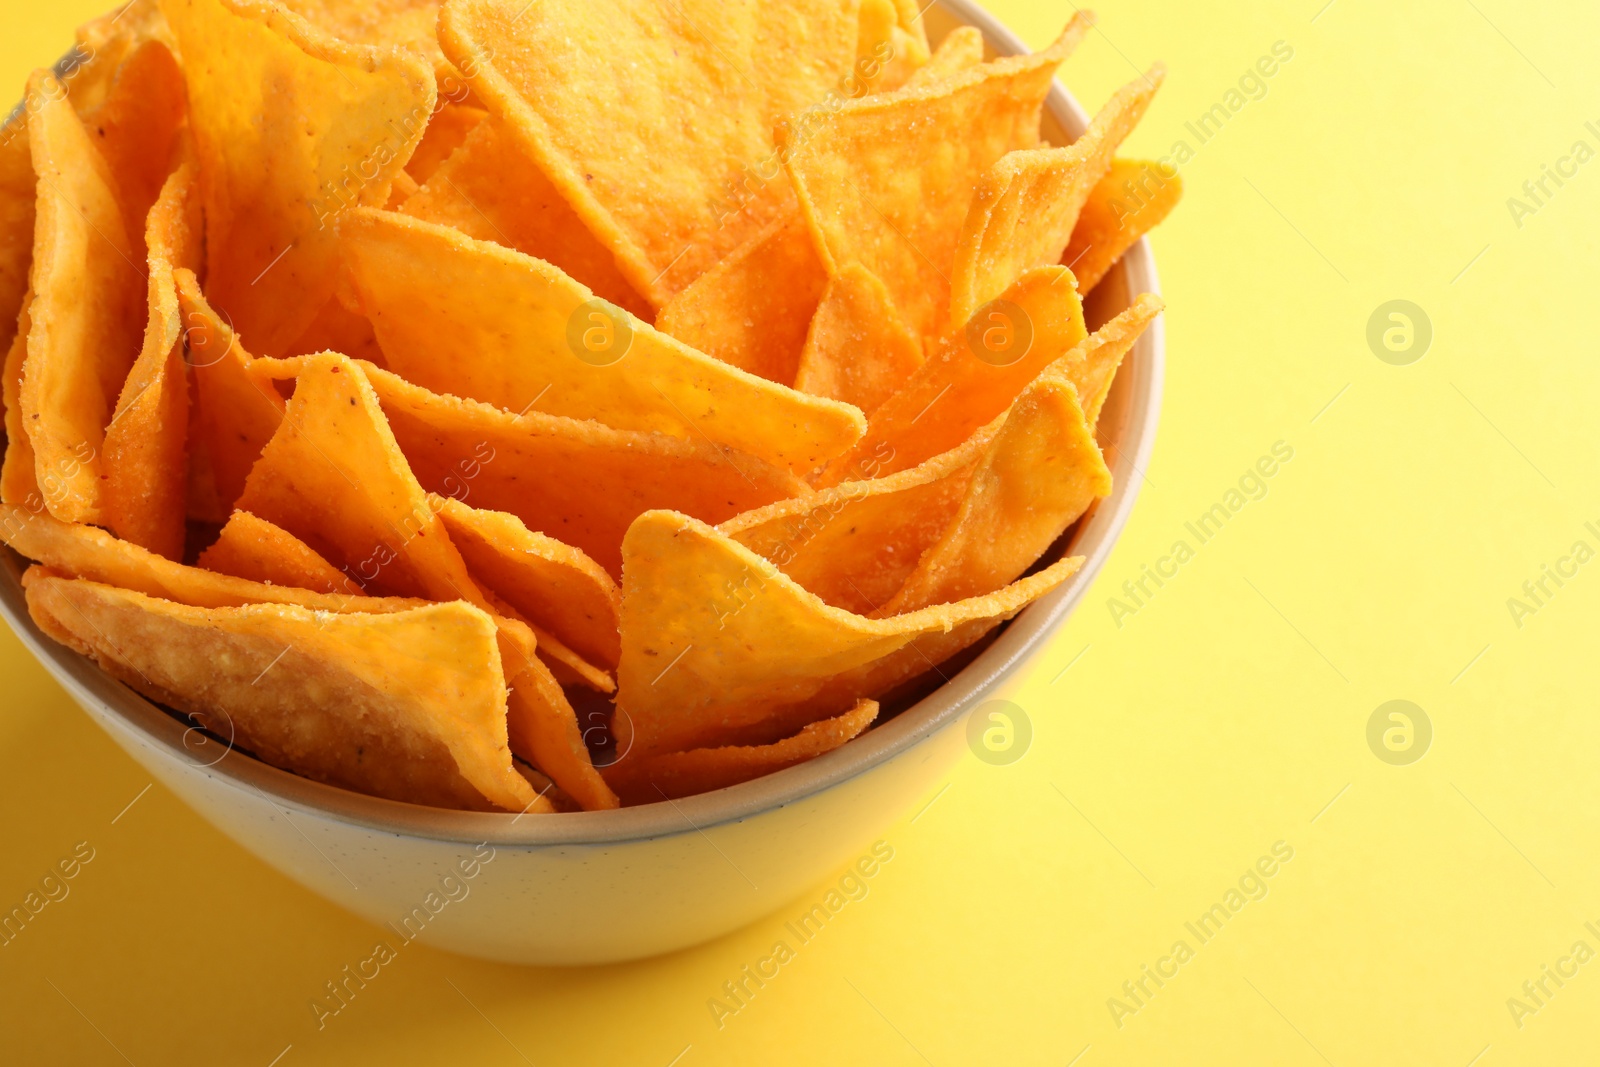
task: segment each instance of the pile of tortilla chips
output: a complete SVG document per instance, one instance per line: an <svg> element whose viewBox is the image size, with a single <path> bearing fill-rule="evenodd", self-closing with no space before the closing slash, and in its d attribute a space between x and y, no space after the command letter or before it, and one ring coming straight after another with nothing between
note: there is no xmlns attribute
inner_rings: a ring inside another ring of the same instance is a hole
<svg viewBox="0 0 1600 1067"><path fill-rule="evenodd" d="M1040 114L1058 68L1093 25L1080 13L1047 51L987 61L982 36L966 28L930 48L917 3L894 0L137 0L83 28L70 59L29 79L24 103L0 132L0 311L6 446L0 480L0 538L34 563L23 580L39 628L219 739L282 769L366 794L436 807L525 813L604 809L722 789L837 749L957 667L950 662L1073 574L1082 560L1039 561L1112 487L1096 428L1118 367L1162 306L1148 294L1090 334L1080 299L1179 199L1172 171L1115 155L1163 80L1159 65L1112 96L1072 146L1045 145Z"/></svg>

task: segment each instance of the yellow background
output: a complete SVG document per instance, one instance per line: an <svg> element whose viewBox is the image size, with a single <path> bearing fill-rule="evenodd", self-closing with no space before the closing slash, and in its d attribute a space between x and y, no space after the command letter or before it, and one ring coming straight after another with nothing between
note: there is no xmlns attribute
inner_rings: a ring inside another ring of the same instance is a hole
<svg viewBox="0 0 1600 1067"><path fill-rule="evenodd" d="M933 805L885 834L895 858L748 1006L717 1028L706 1001L769 949L801 904L724 941L637 965L568 972L485 965L420 947L406 953L319 1034L307 1003L339 969L368 955L377 932L290 883L223 838L158 786L110 822L149 782L6 635L0 639L0 907L10 909L81 839L97 856L0 958L0 1059L27 1063L384 1064L1179 1064L1567 1064L1600 1060L1600 962L1591 961L1519 1028L1505 1002L1600 924L1599 562L1585 567L1519 628L1505 603L1600 522L1600 383L1593 324L1600 161L1591 162L1518 227L1505 202L1600 124L1600 11L1592 4L1493 0L1286 0L1240 5L1113 0L1064 78L1090 110L1150 60L1166 59L1172 73L1132 147L1152 156L1188 140L1187 201L1154 241L1166 291L1169 365L1159 447L1133 521L1095 590L1014 693L1036 729L1025 759L998 769L968 756ZM1116 626L1106 603L1280 440L1295 458L1139 612ZM102 0L6 1L0 79L17 97L28 68L55 59ZM1416 702L1433 723L1432 750L1409 767L1381 763L1365 741L1368 716L1392 698ZM1420 363L1391 367L1368 350L1368 316L1397 297L1425 308L1435 339ZM1280 840L1295 854L1208 945L1184 930ZM1294 57L1203 147L1186 129L1281 40ZM1119 1029L1106 1003L1181 938L1196 955ZM1035 0L993 0L991 8L1039 48L1071 10Z"/></svg>

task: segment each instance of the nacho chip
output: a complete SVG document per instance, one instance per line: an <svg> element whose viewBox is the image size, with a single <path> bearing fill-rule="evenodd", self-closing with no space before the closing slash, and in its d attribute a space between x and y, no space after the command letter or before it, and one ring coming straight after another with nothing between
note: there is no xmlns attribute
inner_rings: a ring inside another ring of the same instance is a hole
<svg viewBox="0 0 1600 1067"><path fill-rule="evenodd" d="M738 368L783 385L794 384L808 332L829 280L805 222L797 211L778 220L674 297L659 313L656 328L690 346Z"/></svg>
<svg viewBox="0 0 1600 1067"><path fill-rule="evenodd" d="M346 308L336 297L329 299L304 333L284 350L291 355L306 355L329 351L337 352L351 358L377 362L381 365L383 358L373 325L364 315Z"/></svg>
<svg viewBox="0 0 1600 1067"><path fill-rule="evenodd" d="M858 84L868 92L890 91L903 85L927 58L926 48L916 55L916 42L899 25L899 13L893 0L860 0L858 40L852 87Z"/></svg>
<svg viewBox="0 0 1600 1067"><path fill-rule="evenodd" d="M949 328L964 326L981 306L1002 295L1027 269L1061 262L1086 199L1111 167L1113 153L1143 116L1166 74L1159 64L1146 75L1120 89L1094 119L1082 137L1067 148L1045 148L1007 154L981 180L962 232L953 270Z"/></svg>
<svg viewBox="0 0 1600 1067"><path fill-rule="evenodd" d="M346 44L265 0L164 0L164 8L180 44L198 149L207 230L207 294L260 354L279 355L304 332L333 291L339 255L333 222L348 206L387 203L391 183L419 143L436 99L432 69L410 52Z"/></svg>
<svg viewBox="0 0 1600 1067"><path fill-rule="evenodd" d="M882 474L905 469L955 447L1001 413L1040 371L1086 338L1080 301L1070 271L1058 266L1029 270L1000 300L986 307L966 329L947 336L908 382L875 412L866 434L851 451L829 466L819 484L826 486L847 479L864 460L887 455Z"/></svg>
<svg viewBox="0 0 1600 1067"><path fill-rule="evenodd" d="M852 72L858 37L857 3L837 0L797 0L782 4L701 0L623 0L600 8L586 0L545 0L529 8L522 0L450 0L442 10L439 33L445 53L464 71L475 74L477 91L599 239L611 250L628 281L657 308L793 206L789 189L778 173L772 133L776 121L807 108L824 107Z"/></svg>
<svg viewBox="0 0 1600 1067"><path fill-rule="evenodd" d="M241 746L271 765L362 793L420 804L478 810L549 810L513 768L505 727L506 695L492 621L480 611L461 603L428 606L397 614L322 616L294 607L267 605L217 609L194 608L95 583L51 577L35 568L24 578L30 612L39 626L148 698L188 714L228 744Z"/></svg>
<svg viewBox="0 0 1600 1067"><path fill-rule="evenodd" d="M361 210L349 213L340 228L363 308L373 321L390 370L417 384L518 412L536 409L552 414L599 421L616 428L658 432L728 446L801 474L846 450L861 433L865 422L854 408L795 392L735 369L691 349L607 304L548 264L494 244L475 241L455 231L388 212Z"/></svg>
<svg viewBox="0 0 1600 1067"><path fill-rule="evenodd" d="M121 537L174 560L182 556L186 539L187 488L185 459L189 401L180 312L174 277L175 267L197 267L199 262L200 206L193 164L186 162L170 176L148 217L144 244L148 248L147 319L143 347L123 387L105 438L105 523Z"/></svg>
<svg viewBox="0 0 1600 1067"><path fill-rule="evenodd" d="M28 290L36 210L36 182L29 145L26 118L18 115L0 129L0 337L9 349Z"/></svg>
<svg viewBox="0 0 1600 1067"><path fill-rule="evenodd" d="M37 480L53 515L69 521L105 521L102 469L104 434L119 393L138 352L143 310L144 273L123 225L115 180L52 73L40 70L29 80L29 144L39 182L31 283L34 296L19 404L35 458Z"/></svg>
<svg viewBox="0 0 1600 1067"><path fill-rule="evenodd" d="M961 73L982 63L985 56L985 44L982 32L975 27L963 26L951 31L933 53L929 60L908 80L906 87L912 89L926 87Z"/></svg>
<svg viewBox="0 0 1600 1067"><path fill-rule="evenodd" d="M718 531L772 562L794 581L829 605L866 616L877 612L902 588L923 555L944 534L958 512L973 472L997 428L993 425L973 435L967 442L910 470L875 478L881 463L868 461L856 474L857 478L805 498L786 500L734 517L718 526Z"/></svg>
<svg viewBox="0 0 1600 1067"><path fill-rule="evenodd" d="M437 42L438 0L279 0L284 7L332 35L352 44L374 46L381 49L396 45L416 53L428 62L441 82L449 75L459 76L445 58Z"/></svg>
<svg viewBox="0 0 1600 1067"><path fill-rule="evenodd" d="M167 44L153 38L136 45L119 64L104 103L90 110L80 110L84 123L116 179L126 232L137 247L136 236L145 233L146 219L172 171L186 109L183 73Z"/></svg>
<svg viewBox="0 0 1600 1067"><path fill-rule="evenodd" d="M620 591L607 572L581 551L545 535L531 532L515 515L469 507L460 501L436 496L429 499L475 578L527 618L591 661L614 669L620 656L619 622Z"/></svg>
<svg viewBox="0 0 1600 1067"><path fill-rule="evenodd" d="M35 476L35 458L25 430L24 418L19 404L30 321L28 311L32 301L32 293L25 293L16 330L5 360L3 371L3 397L7 445L3 461L0 465L0 501L9 504L22 504L33 500L39 507L43 506Z"/></svg>
<svg viewBox="0 0 1600 1067"><path fill-rule="evenodd" d="M1065 372L1077 389L1090 429L1095 430L1120 365L1149 324L1162 312L1164 305L1160 298L1148 293L1139 295L1131 305L1076 348L1062 361Z"/></svg>
<svg viewBox="0 0 1600 1067"><path fill-rule="evenodd" d="M618 749L635 758L699 747L770 743L853 705L870 690L851 691L860 683L881 683L887 670L903 675L908 657L928 657L914 673L926 672L955 651L954 640L973 641L1063 581L1082 561L1063 561L993 595L883 620L872 620L828 606L784 575L770 562L696 520L670 512L650 512L633 524L625 544L622 625L623 642L617 714Z"/></svg>
<svg viewBox="0 0 1600 1067"><path fill-rule="evenodd" d="M1166 218L1182 197L1182 181L1176 170L1151 161L1118 159L1090 194L1080 214L1062 261L1077 275L1082 293L1090 293L1128 249Z"/></svg>
<svg viewBox="0 0 1600 1067"><path fill-rule="evenodd" d="M487 405L434 394L374 367L365 367L392 429L418 480L430 491L484 508L513 514L530 528L578 548L615 576L621 576L621 542L631 522L646 510L669 507L714 523L783 498L810 493L803 482L752 457L719 449L700 441L615 429L599 424L530 412L520 417Z"/></svg>
<svg viewBox="0 0 1600 1067"><path fill-rule="evenodd" d="M342 592L364 596L355 583L301 541L280 528L245 511L235 511L223 527L217 540L200 554L196 564L204 569L261 583L306 589L322 593Z"/></svg>
<svg viewBox="0 0 1600 1067"><path fill-rule="evenodd" d="M536 643L521 621L497 612L476 584L402 455L372 389L358 364L341 355L329 353L293 361L296 385L283 422L252 469L237 506L283 528L372 591L388 591L443 601L460 599L492 613L501 630L507 679L513 690L508 711L513 750L529 758L587 807L614 807L617 802L593 768L571 708L545 664L535 654Z"/></svg>
<svg viewBox="0 0 1600 1067"><path fill-rule="evenodd" d="M929 57L930 47L924 19L925 8L919 0L892 0L896 9L899 26L912 41L912 46L918 53L920 62L925 63Z"/></svg>
<svg viewBox="0 0 1600 1067"><path fill-rule="evenodd" d="M475 128L487 118L487 112L479 108L441 100L424 133L423 137L411 159L406 165L406 172L420 185L426 184L448 158L461 147Z"/></svg>
<svg viewBox="0 0 1600 1067"><path fill-rule="evenodd" d="M851 101L808 124L786 123L779 136L785 163L830 276L857 260L889 286L893 303L908 327L923 339L938 336L950 294L950 277L968 204L967 192L1007 152L1037 146L1042 108L1056 69L1087 32L1089 20L1079 14L1053 47L1037 54L999 60L925 87Z"/></svg>
<svg viewBox="0 0 1600 1067"><path fill-rule="evenodd" d="M805 762L840 747L864 732L877 716L879 708L877 701L862 700L849 713L807 725L796 735L768 745L707 748L659 755L639 760L625 758L605 768L604 774L625 804L640 804L690 796L736 785Z"/></svg>
<svg viewBox="0 0 1600 1067"><path fill-rule="evenodd" d="M255 358L244 349L233 329L207 302L192 270L178 269L175 275L194 390L196 413L194 447L204 449L218 502L226 514L243 492L246 478L265 446L281 424L286 403L275 390L251 377L246 370Z"/></svg>
<svg viewBox="0 0 1600 1067"><path fill-rule="evenodd" d="M910 377L923 361L922 343L900 321L884 283L857 262L844 267L832 280L812 322L795 381L797 390L855 405L869 416Z"/></svg>
<svg viewBox="0 0 1600 1067"><path fill-rule="evenodd" d="M535 164L522 153L514 139L497 120L488 119L471 132L460 149L437 169L424 188L399 209L405 214L424 221L451 227L477 240L497 243L553 265L600 296L642 319L652 318L653 309L622 276L609 250L599 242Z"/></svg>

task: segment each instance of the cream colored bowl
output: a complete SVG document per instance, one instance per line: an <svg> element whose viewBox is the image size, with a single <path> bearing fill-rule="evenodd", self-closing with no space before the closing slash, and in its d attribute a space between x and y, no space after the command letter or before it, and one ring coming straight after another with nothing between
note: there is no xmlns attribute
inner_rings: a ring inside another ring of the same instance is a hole
<svg viewBox="0 0 1600 1067"><path fill-rule="evenodd" d="M428 809L359 795L290 775L211 739L102 674L91 662L44 637L28 619L19 580L25 561L5 549L0 580L0 611L37 658L106 732L155 777L236 842L309 889L384 927L390 944L418 935L431 945L474 956L526 964L589 965L655 955L715 938L775 911L869 850L874 839L931 793L967 745L962 725L972 708L999 693L1007 678L1044 649L1051 634L1085 596L1129 516L1154 444L1163 372L1163 331L1159 319L1144 335L1120 374L1099 426L1114 449L1115 489L1058 549L1087 556L1087 563L1075 578L1019 615L974 661L932 695L836 752L760 780L693 798L616 811L521 817ZM1096 291L1088 312L1092 327L1128 305L1131 293L1160 292L1150 249L1140 241ZM1020 41L969 0L939 0L925 16L934 41L962 22L978 26L997 54L1025 52ZM1062 144L1081 133L1087 118L1058 84L1047 101L1046 136Z"/></svg>

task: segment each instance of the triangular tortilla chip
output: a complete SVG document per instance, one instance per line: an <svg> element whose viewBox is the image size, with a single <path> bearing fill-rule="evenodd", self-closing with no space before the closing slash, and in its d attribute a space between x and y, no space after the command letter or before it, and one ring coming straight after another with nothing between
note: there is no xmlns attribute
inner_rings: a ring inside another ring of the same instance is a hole
<svg viewBox="0 0 1600 1067"><path fill-rule="evenodd" d="M332 294L339 260L334 222L348 206L387 203L391 182L415 149L435 104L434 74L426 62L410 52L346 44L267 0L164 0L164 9L179 41L199 155L206 218L207 294L260 354L278 355L301 335Z"/></svg>
<svg viewBox="0 0 1600 1067"><path fill-rule="evenodd" d="M939 335L951 290L949 281L968 204L967 192L1005 153L1038 145L1041 113L1055 71L1087 31L1088 21L1078 15L1053 47L1037 54L998 60L925 87L851 101L810 121L786 124L779 134L784 161L799 194L801 204L830 276L856 260L884 281L903 320L921 338Z"/></svg>
<svg viewBox="0 0 1600 1067"><path fill-rule="evenodd" d="M958 649L949 647L950 634L969 643L1063 581L1082 561L1062 561L996 594L884 620L871 620L827 605L780 572L774 564L706 525L672 512L650 512L633 524L625 544L622 622L623 645L616 726L619 750L634 758L707 746L771 743L882 690L854 687L882 682L887 665L897 681L907 674L900 657L929 656L917 673L927 671Z"/></svg>
<svg viewBox="0 0 1600 1067"><path fill-rule="evenodd" d="M474 129L487 118L487 112L480 108L441 100L412 158L406 165L406 171L419 186L425 185L451 155L462 146Z"/></svg>
<svg viewBox="0 0 1600 1067"><path fill-rule="evenodd" d="M389 370L417 384L518 412L533 410L728 446L802 474L848 449L865 427L860 413L851 407L800 393L746 373L699 353L604 302L550 265L495 244L476 241L456 231L388 212L357 210L341 222L343 241L362 305L374 324Z"/></svg>
<svg viewBox="0 0 1600 1067"><path fill-rule="evenodd" d="M947 336L904 386L874 412L867 433L850 452L829 466L819 484L832 485L853 477L863 464L878 461L880 474L906 469L953 448L1003 412L1040 371L1086 338L1081 305L1071 273L1058 266L1034 269L1023 276L1001 300L976 317L969 328ZM990 331L1003 332L1009 349L998 358L989 346Z"/></svg>
<svg viewBox="0 0 1600 1067"><path fill-rule="evenodd" d="M1119 90L1093 120L1084 134L1069 147L1038 149L1007 154L982 178L963 227L953 269L949 329L963 327L981 306L1002 295L1027 269L1061 262L1084 204L1111 166L1113 153L1139 122L1166 74L1159 64L1146 75Z"/></svg>
<svg viewBox="0 0 1600 1067"><path fill-rule="evenodd" d="M329 353L294 361L296 387L282 423L252 470L237 506L286 530L369 589L444 601L462 599L494 614L494 608L476 584L401 453L370 384L358 364L341 355ZM533 652L535 643L521 621L499 616L508 683L513 687L509 713L513 749L527 756L587 807L613 807L617 802L591 765L573 712L549 670Z"/></svg>
<svg viewBox="0 0 1600 1067"><path fill-rule="evenodd" d="M36 568L24 577L30 611L39 626L145 696L188 714L230 745L240 745L273 766L370 795L439 807L514 811L551 810L514 769L506 738L506 694L492 620L466 603L431 605L396 614L327 616L279 604L205 610L91 582L52 577Z"/></svg>
<svg viewBox="0 0 1600 1067"><path fill-rule="evenodd" d="M28 311L32 301L32 293L25 293L18 319L18 326L8 350L3 369L3 397L7 443L3 462L0 466L0 500L7 504L25 504L31 502L36 509L44 506L35 475L35 458L25 430L25 423L20 404L20 396L30 320Z"/></svg>
<svg viewBox="0 0 1600 1067"><path fill-rule="evenodd" d="M513 514L475 509L458 500L434 496L429 499L476 579L527 618L591 661L614 670L620 656L619 622L620 590L608 574L583 552L545 535L532 532Z"/></svg>
<svg viewBox="0 0 1600 1067"><path fill-rule="evenodd" d="M200 554L196 564L201 568L251 581L311 590L322 593L345 592L363 595L353 581L335 568L304 543L280 528L245 511L235 511L223 527L216 541Z"/></svg>
<svg viewBox="0 0 1600 1067"><path fill-rule="evenodd" d="M489 118L472 131L458 151L442 163L421 190L401 207L402 213L424 221L452 227L477 240L496 243L552 264L599 296L641 318L653 318L653 309L622 276L609 250L600 244L537 166L520 151L514 139L497 119Z"/></svg>
<svg viewBox="0 0 1600 1067"><path fill-rule="evenodd" d="M951 31L932 54L928 62L915 72L906 84L906 88L915 89L928 86L977 66L983 62L985 55L985 44L981 30L971 26L962 26Z"/></svg>
<svg viewBox="0 0 1600 1067"><path fill-rule="evenodd" d="M186 162L170 176L148 217L144 244L148 249L147 318L143 348L123 387L105 438L105 523L120 536L174 560L181 557L186 541L187 483L185 457L189 399L180 314L173 269L199 266L200 207L193 164Z"/></svg>
<svg viewBox="0 0 1600 1067"><path fill-rule="evenodd" d="M452 0L442 10L439 34L445 52L462 70L476 73L475 88L601 241L613 250L620 268L636 290L658 307L776 218L794 202L778 172L772 127L780 119L808 108L824 108L852 67L859 37L856 0L792 0L783 4L710 0L623 0L600 7L585 0Z"/></svg>
<svg viewBox="0 0 1600 1067"><path fill-rule="evenodd" d="M272 387L251 377L246 370L255 357L245 350L231 326L207 302L192 270L178 269L175 276L194 391L196 441L192 445L204 450L218 503L226 514L243 491L249 471L282 421L286 402Z"/></svg>
<svg viewBox="0 0 1600 1067"><path fill-rule="evenodd" d="M35 459L37 479L51 513L64 520L99 522L105 519L102 479L104 435L119 393L138 352L143 318L144 273L135 246L125 231L114 178L52 73L40 70L30 80L28 110L31 154L39 181L31 286L34 295L20 402Z"/></svg>
<svg viewBox="0 0 1600 1067"><path fill-rule="evenodd" d="M869 416L903 384L924 360L921 342L899 319L884 283L857 262L844 267L832 280L812 322L795 381L796 389L854 405Z"/></svg>
<svg viewBox="0 0 1600 1067"><path fill-rule="evenodd" d="M1171 166L1149 161L1117 159L1091 193L1082 210L1062 260L1073 271L1085 296L1092 291L1128 249L1167 217L1182 197L1182 178Z"/></svg>
<svg viewBox="0 0 1600 1067"><path fill-rule="evenodd" d="M418 480L431 492L464 500L472 506L515 514L527 527L580 549L614 576L621 576L621 543L629 525L644 511L669 507L713 523L781 499L810 493L803 482L754 458L693 441L663 435L613 429L600 424L531 412L520 417L484 404L434 394L371 366L363 368L377 393L396 438Z"/></svg>
<svg viewBox="0 0 1600 1067"><path fill-rule="evenodd" d="M690 346L746 371L786 386L794 383L808 331L828 282L827 273L814 247L808 226L797 210L775 222L675 296L659 313L656 328Z"/></svg>
<svg viewBox="0 0 1600 1067"><path fill-rule="evenodd" d="M736 785L805 762L840 747L865 731L879 713L878 702L863 699L849 713L809 724L793 736L764 746L729 746L658 755L637 760L623 758L605 768L604 775L626 804L642 804L700 794Z"/></svg>
<svg viewBox="0 0 1600 1067"><path fill-rule="evenodd" d="M863 616L876 613L900 591L924 553L943 535L958 512L972 474L999 425L984 428L957 448L932 458L915 468L875 478L876 466L870 464L859 471L859 480L850 480L806 498L782 501L735 517L718 526L718 530L768 560L823 602Z"/></svg>

